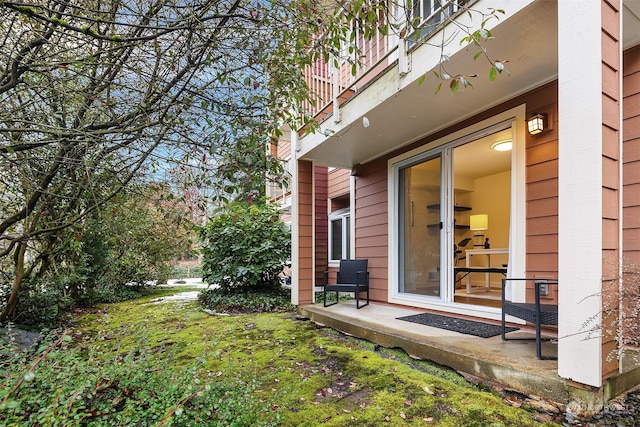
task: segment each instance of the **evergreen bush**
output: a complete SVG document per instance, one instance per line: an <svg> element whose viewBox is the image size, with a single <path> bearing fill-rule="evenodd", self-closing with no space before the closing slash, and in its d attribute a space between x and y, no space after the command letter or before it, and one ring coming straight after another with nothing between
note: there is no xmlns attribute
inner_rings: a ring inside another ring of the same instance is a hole
<svg viewBox="0 0 640 427"><path fill-rule="evenodd" d="M285 264L290 258L291 251L290 232L279 217L280 213L277 206L262 202L250 204L242 202L231 205L200 229L202 243L203 265L203 279L211 285L217 285L224 291L245 291L249 290L266 291L277 289L281 286L281 277Z"/></svg>

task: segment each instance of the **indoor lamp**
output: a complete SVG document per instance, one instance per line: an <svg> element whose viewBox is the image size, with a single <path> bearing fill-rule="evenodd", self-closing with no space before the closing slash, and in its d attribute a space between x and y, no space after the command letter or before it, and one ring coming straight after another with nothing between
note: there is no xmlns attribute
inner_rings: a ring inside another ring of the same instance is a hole
<svg viewBox="0 0 640 427"><path fill-rule="evenodd" d="M488 229L488 214L477 214L470 216L470 228L474 233L474 247L485 247L484 235L483 231Z"/></svg>

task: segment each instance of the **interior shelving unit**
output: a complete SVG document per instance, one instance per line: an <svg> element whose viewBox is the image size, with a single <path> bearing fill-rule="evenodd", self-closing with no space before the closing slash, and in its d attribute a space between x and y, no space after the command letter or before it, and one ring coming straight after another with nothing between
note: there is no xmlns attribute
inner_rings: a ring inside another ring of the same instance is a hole
<svg viewBox="0 0 640 427"><path fill-rule="evenodd" d="M457 205L454 207L454 211L457 212L472 211L472 207ZM467 224L458 224L456 220L455 229L460 230L467 230L471 227ZM427 209L432 210L440 210L440 204L431 204L427 205ZM426 228L433 229L437 229L440 227L440 223L435 223L433 224L428 224Z"/></svg>

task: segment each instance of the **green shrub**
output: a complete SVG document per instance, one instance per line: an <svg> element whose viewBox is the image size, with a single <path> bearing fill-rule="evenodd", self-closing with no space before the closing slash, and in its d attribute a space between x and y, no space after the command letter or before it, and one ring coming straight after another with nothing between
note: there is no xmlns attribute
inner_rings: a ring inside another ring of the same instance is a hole
<svg viewBox="0 0 640 427"><path fill-rule="evenodd" d="M44 285L31 281L23 284L18 295L19 301L15 323L26 329L35 330L53 327L61 321L65 320L68 311L73 307L74 303L71 297L58 284Z"/></svg>
<svg viewBox="0 0 640 427"><path fill-rule="evenodd" d="M202 305L211 310L228 313L267 312L280 312L291 311L296 307L291 304L291 295L290 290L284 289L277 289L266 292L262 291L246 291L240 293L232 290L228 291L221 289L210 289L202 291L199 295L199 300Z"/></svg>
<svg viewBox="0 0 640 427"><path fill-rule="evenodd" d="M149 426L163 425L182 426L276 426L280 414L269 400L259 399L256 392L258 388L256 381L234 372L213 374L202 371L203 360L190 369L178 369L161 357L157 357L143 342L133 351L115 358L113 354L94 350L85 355L69 344L71 340L67 335L44 348L31 361L13 348L6 352L11 360L3 359L1 369L5 386L0 388L0 424L15 426L121 426L126 425Z"/></svg>
<svg viewBox="0 0 640 427"><path fill-rule="evenodd" d="M277 289L281 284L280 276L291 253L290 232L279 218L279 212L276 206L262 202L253 204L239 203L229 206L226 210L210 220L200 231L203 245L203 276L206 283L219 285L224 291L253 289L258 290Z"/></svg>

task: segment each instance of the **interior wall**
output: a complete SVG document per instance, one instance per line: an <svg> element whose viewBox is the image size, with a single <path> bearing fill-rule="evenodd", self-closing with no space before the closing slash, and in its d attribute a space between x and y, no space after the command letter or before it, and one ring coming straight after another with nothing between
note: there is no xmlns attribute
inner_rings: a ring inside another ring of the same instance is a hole
<svg viewBox="0 0 640 427"><path fill-rule="evenodd" d="M472 208L472 214L482 213L487 214L489 219L488 230L484 231L485 237L488 237L491 248L509 248L510 200L511 191L510 186L510 171L500 173L480 178L475 180L475 190L469 194L469 201ZM473 236L473 231L469 233Z"/></svg>

